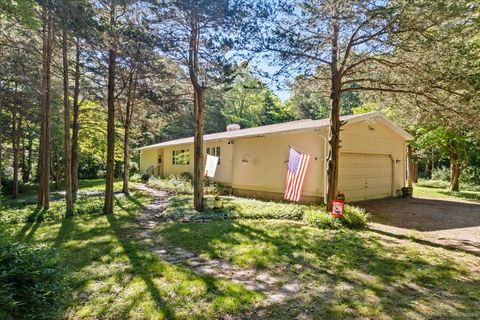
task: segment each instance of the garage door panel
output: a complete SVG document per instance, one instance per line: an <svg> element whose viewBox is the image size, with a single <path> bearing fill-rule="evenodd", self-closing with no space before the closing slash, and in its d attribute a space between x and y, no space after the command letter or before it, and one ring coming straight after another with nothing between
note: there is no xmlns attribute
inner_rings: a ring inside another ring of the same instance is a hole
<svg viewBox="0 0 480 320"><path fill-rule="evenodd" d="M375 155L347 153L340 154L339 171L339 191L345 194L347 201L354 201L388 197L391 196L392 176L392 167L389 155Z"/></svg>

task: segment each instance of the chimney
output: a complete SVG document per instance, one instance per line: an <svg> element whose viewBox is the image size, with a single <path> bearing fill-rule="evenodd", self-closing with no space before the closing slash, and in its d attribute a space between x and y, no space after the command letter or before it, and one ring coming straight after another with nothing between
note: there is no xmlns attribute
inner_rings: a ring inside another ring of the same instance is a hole
<svg viewBox="0 0 480 320"><path fill-rule="evenodd" d="M241 128L239 124L229 124L228 126L227 124L226 131L236 131L241 129L239 128Z"/></svg>

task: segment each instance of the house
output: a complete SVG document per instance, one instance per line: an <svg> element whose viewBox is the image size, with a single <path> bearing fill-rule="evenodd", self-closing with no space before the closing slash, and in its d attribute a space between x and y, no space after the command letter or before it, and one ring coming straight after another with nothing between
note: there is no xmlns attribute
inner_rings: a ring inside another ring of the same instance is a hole
<svg viewBox="0 0 480 320"><path fill-rule="evenodd" d="M287 168L289 147L293 147L302 152L312 154L303 189L301 202L322 202L326 189L326 161L328 138L329 119L315 120L308 119L244 129L240 129L238 125L230 125L225 132L204 135L204 148L206 153L219 156L220 160L215 176L216 180L230 187L234 195L274 200L283 199ZM352 201L399 196L404 185L406 174L406 142L412 139L411 135L378 112L372 112L366 114L342 116L341 120L346 124L342 127L339 169L339 191L345 195L347 201ZM159 143L140 148L140 171L160 176L176 175L185 172L193 173L193 137Z"/></svg>

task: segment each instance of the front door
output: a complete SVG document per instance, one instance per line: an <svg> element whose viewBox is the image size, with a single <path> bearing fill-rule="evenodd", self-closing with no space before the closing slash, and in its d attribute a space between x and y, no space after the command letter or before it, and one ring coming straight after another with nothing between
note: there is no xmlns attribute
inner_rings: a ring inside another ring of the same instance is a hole
<svg viewBox="0 0 480 320"><path fill-rule="evenodd" d="M163 171L164 165L164 156L163 149L160 149L158 152L157 166L156 175L159 177L163 177L164 173L164 169Z"/></svg>

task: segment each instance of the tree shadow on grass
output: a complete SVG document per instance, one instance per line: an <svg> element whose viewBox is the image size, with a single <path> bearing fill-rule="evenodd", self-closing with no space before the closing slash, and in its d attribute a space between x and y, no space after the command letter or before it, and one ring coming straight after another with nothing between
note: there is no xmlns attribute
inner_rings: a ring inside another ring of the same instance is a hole
<svg viewBox="0 0 480 320"><path fill-rule="evenodd" d="M43 219L44 213L45 215L45 210L40 207L42 206L36 206L33 212L27 217L27 221L14 237L18 241L30 241L39 227Z"/></svg>
<svg viewBox="0 0 480 320"><path fill-rule="evenodd" d="M271 307L269 312L264 312L266 319L286 319L301 316L306 304L310 304L313 311L309 312L309 316L321 315L328 318L339 318L357 316L363 312L368 316L378 316L395 314L399 316L406 312L430 315L414 302L419 301L431 312L470 312L479 308L475 298L480 292L480 280L468 272L451 256L428 254L412 249L407 250L401 245L388 243L364 232L346 230L332 231L301 227L267 221L259 221L255 224L239 221L226 221L203 224L167 224L159 231L165 240L193 251L233 261L246 257L252 266L261 266L272 274L291 279L299 279L309 287L306 296L314 300L307 302L298 297L287 303ZM326 285L327 289L317 294L315 288ZM262 223L273 223L272 228L259 225ZM264 251L258 255L258 248ZM301 268L293 267L300 264Z"/></svg>
<svg viewBox="0 0 480 320"><path fill-rule="evenodd" d="M158 289L155 284L149 276L144 273L145 267L143 263L143 259L137 253L137 249L135 245L125 236L125 232L123 231L120 223L114 215L110 214L111 215L107 215L107 219L116 236L129 260L135 273L141 277L145 284L152 298L155 302L158 308L162 311L166 318L171 319L174 315L174 311L170 308L166 302L162 297Z"/></svg>

